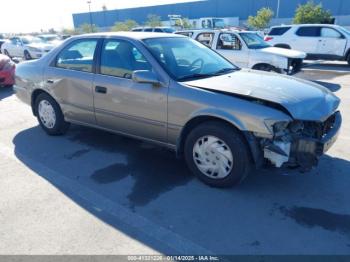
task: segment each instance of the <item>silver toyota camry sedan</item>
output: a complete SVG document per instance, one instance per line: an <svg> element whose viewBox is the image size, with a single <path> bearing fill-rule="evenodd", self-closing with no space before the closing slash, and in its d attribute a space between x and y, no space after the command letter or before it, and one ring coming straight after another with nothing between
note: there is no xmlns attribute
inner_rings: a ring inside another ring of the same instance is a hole
<svg viewBox="0 0 350 262"><path fill-rule="evenodd" d="M277 74L238 68L215 52L203 45L184 36L168 34L126 32L124 33L104 33L84 35L70 38L39 60L22 63L17 68L15 93L21 100L30 105L42 128L50 135L60 135L65 133L71 123L93 127L159 144L175 151L178 156L183 156L192 172L200 179L211 186L224 187L231 186L241 181L254 168L259 168L265 165L297 167L305 171L317 165L319 157L327 151L336 140L341 124L341 116L338 110L340 100L327 89L315 83Z"/></svg>

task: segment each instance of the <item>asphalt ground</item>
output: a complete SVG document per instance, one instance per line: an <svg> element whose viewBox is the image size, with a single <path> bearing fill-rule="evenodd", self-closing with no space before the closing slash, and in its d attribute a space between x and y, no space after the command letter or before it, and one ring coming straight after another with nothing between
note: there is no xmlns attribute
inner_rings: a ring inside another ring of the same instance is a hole
<svg viewBox="0 0 350 262"><path fill-rule="evenodd" d="M97 130L73 125L64 137L48 137L39 126L29 107L18 100L11 89L0 89L0 254L213 254L350 254L350 96L350 67L343 63L310 62L297 77L315 81L327 87L342 99L341 109L343 117L343 127L338 141L320 161L318 168L303 174L293 170L283 170L267 169L254 172L240 186L230 189L217 189L206 186L193 177L182 160L177 159L173 153L157 146Z"/></svg>

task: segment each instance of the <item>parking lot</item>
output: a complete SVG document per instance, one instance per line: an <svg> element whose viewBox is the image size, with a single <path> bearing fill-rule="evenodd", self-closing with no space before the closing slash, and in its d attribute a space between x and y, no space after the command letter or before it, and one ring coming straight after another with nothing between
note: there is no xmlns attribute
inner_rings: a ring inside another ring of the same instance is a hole
<svg viewBox="0 0 350 262"><path fill-rule="evenodd" d="M218 189L207 187L192 176L182 160L177 159L172 152L146 143L84 127L72 126L67 134L61 137L50 137L40 128L29 107L21 103L10 89L0 89L0 188L2 194L0 201L0 253L5 254L155 254L159 253L178 254L350 254L350 207L348 203L350 196L350 68L346 63L310 62L297 77L316 81L337 94L342 100L343 127L338 141L320 161L318 168L309 173L302 174L294 170L283 170L267 169L254 172L240 186L230 189Z"/></svg>

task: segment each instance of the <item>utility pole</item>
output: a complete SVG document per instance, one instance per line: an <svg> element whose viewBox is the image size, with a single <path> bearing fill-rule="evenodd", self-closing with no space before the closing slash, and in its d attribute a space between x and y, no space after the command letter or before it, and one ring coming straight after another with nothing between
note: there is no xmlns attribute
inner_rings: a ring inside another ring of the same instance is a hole
<svg viewBox="0 0 350 262"><path fill-rule="evenodd" d="M276 18L279 18L280 4L280 0L277 0L277 5Z"/></svg>
<svg viewBox="0 0 350 262"><path fill-rule="evenodd" d="M90 31L92 34L93 30L93 23L92 19L91 6L91 0L88 0L87 3L89 7L89 11L90 25Z"/></svg>

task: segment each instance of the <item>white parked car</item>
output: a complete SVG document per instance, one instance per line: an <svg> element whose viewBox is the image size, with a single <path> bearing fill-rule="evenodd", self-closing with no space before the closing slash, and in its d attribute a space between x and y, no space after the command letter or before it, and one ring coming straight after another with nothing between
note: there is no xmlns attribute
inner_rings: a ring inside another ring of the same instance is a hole
<svg viewBox="0 0 350 262"><path fill-rule="evenodd" d="M2 53L10 57L19 57L28 60L40 58L56 46L54 44L48 43L43 42L40 38L29 36L24 36L22 37L14 37L9 39L9 40L2 44L1 49Z"/></svg>
<svg viewBox="0 0 350 262"><path fill-rule="evenodd" d="M176 32L176 33L188 36L206 45L216 51L230 61L240 67L266 71L272 71L280 73L291 74L299 71L302 66L303 59L306 57L306 53L293 50L289 50L281 48L271 47L257 32L226 30L188 30Z"/></svg>
<svg viewBox="0 0 350 262"><path fill-rule="evenodd" d="M268 34L264 39L273 46L299 50L307 53L307 58L310 59L338 60L345 61L350 65L350 31L338 25L320 24L301 24L299 25L293 25L275 26L271 28Z"/></svg>
<svg viewBox="0 0 350 262"><path fill-rule="evenodd" d="M36 36L41 39L43 42L51 44L54 46L57 46L63 42L62 38L59 36L55 34L45 34L41 35Z"/></svg>

